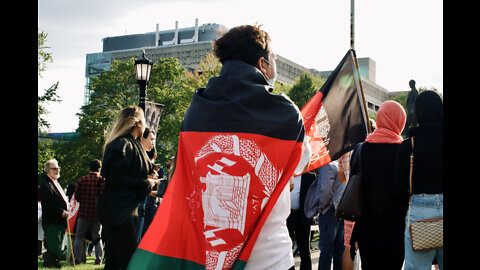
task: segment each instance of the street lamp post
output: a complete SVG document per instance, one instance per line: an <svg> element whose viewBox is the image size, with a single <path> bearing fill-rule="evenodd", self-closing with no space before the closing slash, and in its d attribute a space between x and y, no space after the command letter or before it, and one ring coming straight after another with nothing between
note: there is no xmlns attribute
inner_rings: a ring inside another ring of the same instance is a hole
<svg viewBox="0 0 480 270"><path fill-rule="evenodd" d="M145 50L143 50L143 53L141 58L135 60L136 78L140 88L139 95L139 106L143 109L144 115L145 113L146 90L146 88L147 84L148 86L150 75L151 69L153 65L153 61L149 60L145 55Z"/></svg>

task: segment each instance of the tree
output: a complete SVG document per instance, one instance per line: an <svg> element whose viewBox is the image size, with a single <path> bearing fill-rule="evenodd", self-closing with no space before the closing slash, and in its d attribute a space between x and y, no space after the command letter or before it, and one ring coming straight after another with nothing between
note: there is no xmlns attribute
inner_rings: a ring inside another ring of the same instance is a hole
<svg viewBox="0 0 480 270"><path fill-rule="evenodd" d="M392 98L392 99L402 105L402 106L407 113L406 100L407 102L408 92L405 93L403 93L399 94ZM433 87L429 88L425 87L420 87L418 90L419 94L420 93L426 90L434 91L440 95L443 98L442 94L439 91L438 93L438 89Z"/></svg>
<svg viewBox="0 0 480 270"><path fill-rule="evenodd" d="M55 148L55 144L52 142L48 140L43 141L39 140L38 139L37 156L38 156L37 163L37 178L38 185L40 185L44 178L42 176L44 173L44 164L50 159L55 157L56 155Z"/></svg>
<svg viewBox="0 0 480 270"><path fill-rule="evenodd" d="M90 103L81 107L81 111L77 115L79 119L79 126L77 130L79 136L70 142L59 145L58 155L61 161L63 181L74 181L87 172L89 162L93 159L102 159L104 139L117 115L124 108L131 105L137 105L139 101L138 84L135 78L134 59L127 61L113 61L110 71L105 71L92 80ZM146 90L147 101L164 104L158 130L156 132L157 138L156 142L157 162L163 164L176 153L181 123L190 104L194 91L200 87L205 87L210 78L219 74L222 65L216 59L208 55L200 65L201 75L195 72L189 73L181 66L177 59L173 58L160 59L153 65L149 84Z"/></svg>
<svg viewBox="0 0 480 270"><path fill-rule="evenodd" d="M392 100L397 102L402 105L403 109L404 107L405 112L407 112L406 103L408 93L403 93L399 94L392 98Z"/></svg>
<svg viewBox="0 0 480 270"><path fill-rule="evenodd" d="M39 77L41 77L41 73L46 70L46 64L47 62L51 62L53 61L52 54L50 53L45 50L51 48L45 45L45 44L48 34L43 31L38 33L38 73Z"/></svg>
<svg viewBox="0 0 480 270"><path fill-rule="evenodd" d="M61 100L57 93L58 86L59 82L53 84L50 88L46 89L44 94L38 97L38 133L47 132L50 126L48 122L46 121L45 116L48 112L45 107L47 103L52 102L61 102ZM45 50L51 48L45 45L48 34L43 31L38 33L38 77L42 78L41 74L46 70L47 64L53 62L52 53Z"/></svg>
<svg viewBox="0 0 480 270"><path fill-rule="evenodd" d="M38 125L37 129L39 134L47 132L50 126L45 117L48 112L45 106L50 102L61 102L61 100L57 93L59 81L44 91L44 94L38 96ZM56 157L55 144L49 141L43 141L38 139L37 157L38 165L37 169L39 178L40 180L40 175L44 173L44 163L48 160ZM46 70L47 64L53 62L52 53L45 50L51 48L45 45L47 36L47 34L43 31L38 33L38 75L41 79L41 74Z"/></svg>
<svg viewBox="0 0 480 270"><path fill-rule="evenodd" d="M318 76L314 76L303 72L293 85L287 94L290 98L298 107L301 110L304 106L315 94L321 87L325 81Z"/></svg>
<svg viewBox="0 0 480 270"><path fill-rule="evenodd" d="M44 94L40 96L38 96L38 111L37 115L38 119L38 133L45 133L49 130L50 126L48 122L45 118L45 116L49 113L47 109L46 110L46 105L50 102L60 102L62 101L58 95L57 92L59 82L58 82L54 84L50 87L51 88L46 89Z"/></svg>
<svg viewBox="0 0 480 270"><path fill-rule="evenodd" d="M274 84L273 90L274 89L272 93L275 94L282 94L280 93L288 94L291 89L293 85L294 84L283 83L276 80Z"/></svg>

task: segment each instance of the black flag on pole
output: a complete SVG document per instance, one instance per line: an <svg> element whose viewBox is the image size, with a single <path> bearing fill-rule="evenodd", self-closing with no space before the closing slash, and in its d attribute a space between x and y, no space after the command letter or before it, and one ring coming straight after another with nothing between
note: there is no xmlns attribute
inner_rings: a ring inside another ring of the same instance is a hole
<svg viewBox="0 0 480 270"><path fill-rule="evenodd" d="M357 70L356 58L354 50L350 49L346 54L321 88L302 109L301 113L305 124L305 128L310 145L312 149L312 155L309 167L307 171L311 171L339 158L345 153L351 150L360 142L364 141L366 137L368 128L360 79Z"/></svg>

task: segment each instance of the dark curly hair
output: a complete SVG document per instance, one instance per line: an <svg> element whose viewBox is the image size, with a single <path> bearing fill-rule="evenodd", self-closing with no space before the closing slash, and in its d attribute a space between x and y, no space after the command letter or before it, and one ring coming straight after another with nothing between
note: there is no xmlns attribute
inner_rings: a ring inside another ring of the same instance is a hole
<svg viewBox="0 0 480 270"><path fill-rule="evenodd" d="M261 27L257 24L255 25L244 25L232 28L220 38L213 43L212 48L214 54L223 65L225 61L232 60L241 60L253 66L261 56L268 60L271 50L269 43L272 41L267 33L259 28Z"/></svg>
<svg viewBox="0 0 480 270"><path fill-rule="evenodd" d="M97 172L102 167L102 163L99 159L95 159L91 161L89 165L89 170L93 172Z"/></svg>

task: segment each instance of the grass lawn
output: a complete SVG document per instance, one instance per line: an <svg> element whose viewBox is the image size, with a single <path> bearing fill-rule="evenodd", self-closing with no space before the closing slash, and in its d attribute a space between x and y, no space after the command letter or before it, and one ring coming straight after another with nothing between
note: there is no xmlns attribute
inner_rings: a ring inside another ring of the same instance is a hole
<svg viewBox="0 0 480 270"><path fill-rule="evenodd" d="M62 265L61 269L66 270L102 270L104 269L104 265L96 265L94 264L95 260L95 256L87 256L86 259L86 263L79 264L74 267L73 265L66 261L60 261L61 267ZM38 262L38 269L47 270L52 270L57 268L47 268L42 266L43 262L43 260L40 255ZM311 240L313 242L318 241L319 235L318 231L315 231L313 236Z"/></svg>
<svg viewBox="0 0 480 270"><path fill-rule="evenodd" d="M88 257L87 255L86 262L75 266L75 269L73 265L66 261L60 261L60 263L62 267L61 269L68 270L100 270L104 269L104 265L96 265L94 264L95 260L95 256L92 256ZM57 269L55 268L47 268L42 266L43 262L43 258L39 257L38 262L38 269L48 270L49 269Z"/></svg>

